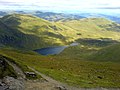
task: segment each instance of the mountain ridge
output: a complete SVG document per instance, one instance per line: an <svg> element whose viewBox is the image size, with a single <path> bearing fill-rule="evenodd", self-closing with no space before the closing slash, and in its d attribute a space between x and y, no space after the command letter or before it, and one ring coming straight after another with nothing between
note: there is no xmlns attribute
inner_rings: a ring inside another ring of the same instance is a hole
<svg viewBox="0 0 120 90"><path fill-rule="evenodd" d="M50 22L46 20L42 19L38 17L24 14L12 14L2 17L0 20L1 25L0 23L1 40L1 44L10 46L19 47L30 49L36 49L49 46L58 45L64 45L73 42L78 39L83 38L99 39L102 38L109 38L115 40L119 40L120 33L118 32L120 29L119 28L120 25L112 22L106 19L100 18L89 18L77 20L73 20L62 22L61 21L57 22ZM113 27L113 29L108 31L106 27L110 27L109 28ZM115 31L113 30L116 29L117 27L118 31ZM30 46L31 42L33 44ZM93 28L95 29L92 29Z"/></svg>

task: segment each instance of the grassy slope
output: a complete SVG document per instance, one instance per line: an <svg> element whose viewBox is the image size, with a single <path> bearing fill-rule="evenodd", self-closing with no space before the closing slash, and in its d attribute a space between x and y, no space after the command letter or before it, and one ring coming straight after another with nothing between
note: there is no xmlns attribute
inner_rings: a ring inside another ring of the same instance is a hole
<svg viewBox="0 0 120 90"><path fill-rule="evenodd" d="M11 76L16 78L17 76L17 75L13 68L5 61L5 57L4 57L0 55L0 62L4 62L0 64L0 79L6 76ZM9 60L8 58L7 60Z"/></svg>
<svg viewBox="0 0 120 90"><path fill-rule="evenodd" d="M59 81L67 83L71 85L77 85L83 87L120 87L120 75L119 77L120 72L120 68L118 68L120 65L119 63L115 63L105 62L104 63L100 62L84 61L76 58L68 58L56 56L44 56L38 55L34 53L28 53L12 50L6 49L2 49L1 48L0 53L8 57L13 58L13 60L22 66L29 66L33 67L37 70L45 74L50 76Z"/></svg>
<svg viewBox="0 0 120 90"><path fill-rule="evenodd" d="M17 30L9 28L9 27L2 23L0 26L0 33L1 31L0 36L0 44L7 46L11 46L17 48L21 48L32 49L41 47L45 47L47 45L45 44L51 45L48 43L50 42L46 43L40 38L34 35L25 34Z"/></svg>
<svg viewBox="0 0 120 90"><path fill-rule="evenodd" d="M11 14L13 15L8 15L2 18L1 21L6 25L12 29L17 30L25 34L29 35L33 35L39 38L45 42L45 43L52 44L56 44L56 43L60 44L64 44L68 38L72 38L73 37L69 36L71 33L67 31L75 32L74 31L74 30L69 28L66 26L61 25L49 22L49 21L44 20L40 18L29 15Z"/></svg>
<svg viewBox="0 0 120 90"><path fill-rule="evenodd" d="M88 60L90 57L95 56L94 54L100 50L104 48L112 45L118 44L120 43L114 40L109 40L105 39L107 40L102 39L104 40L89 39L79 39L76 41L80 44L76 46L71 46L68 48L66 48L63 52L58 55L58 57L63 57L69 59L75 59L80 60L80 59L84 60Z"/></svg>
<svg viewBox="0 0 120 90"><path fill-rule="evenodd" d="M116 45L112 45L104 48L100 50L94 54L92 56L88 57L88 59L96 61L104 61L102 62L107 61L116 62L120 62L120 44L114 44Z"/></svg>
<svg viewBox="0 0 120 90"><path fill-rule="evenodd" d="M97 39L100 38L111 38L116 40L120 39L119 38L120 33L118 32L116 32L116 28L119 32L120 30L118 27L120 26L120 25L115 23L113 23L113 22L103 18L87 18L79 20L74 20L62 22L57 22L60 23L69 27L76 30L78 35L79 35L80 38L94 38L92 39L97 38Z"/></svg>
<svg viewBox="0 0 120 90"><path fill-rule="evenodd" d="M70 32L67 31L75 32L73 30L65 26L57 24L52 23L48 21L41 19L40 18L28 15L12 14L14 15L8 15L0 19L0 40L1 44L16 47L31 49L35 49L37 48L46 47L52 45L63 45L69 41L70 40L72 40L72 37L70 36Z"/></svg>
<svg viewBox="0 0 120 90"><path fill-rule="evenodd" d="M87 57L97 51L100 48L85 46L84 47L80 45L78 46L69 48L59 55L55 56L49 56L47 57L35 54L36 53L21 52L21 51L5 49L0 49L0 53L3 55L8 57L14 60L24 71L24 72L28 70L27 66L31 66L35 68L37 70L56 79L69 84L73 85L77 85L83 87L120 87L120 68L118 68L120 65L119 63L107 62L102 62L84 61L84 58ZM106 26L104 29L101 25L107 25L107 26L113 22L103 19L86 19L75 21L74 20L66 22L52 23L49 22L32 16L20 15L17 16L18 23L16 23L15 25L14 20L14 18L16 22L16 16L12 15L14 16L8 16L3 18L2 22L3 22L9 26L7 27L11 27L13 28L9 30L14 30L17 28L17 33L18 32L22 33L22 35L26 37L30 41L26 46L25 42L24 45L27 47L31 46L28 44L31 43L31 40L32 39L32 42L37 40L32 38L28 38L27 37L26 35L33 35L37 37L38 38L43 38L46 42L49 41L54 43L58 42L61 43L60 40L61 36L55 35L58 34L58 33L66 38L66 41L71 41L76 40L80 38L90 38L94 39L99 38L111 38L117 40L119 39L120 33L116 32L112 31L114 30L107 31ZM7 31L6 30L5 34L9 35ZM16 35L16 41L19 39ZM53 37L55 37L55 38L55 42L54 42ZM13 33L10 35L12 36L15 34ZM5 39L4 35L1 37ZM60 37L58 39L57 41L56 37ZM10 17L7 19L5 18ZM16 28L16 24L17 24L17 27ZM5 30L1 29L0 30L4 30L2 32ZM46 44L49 45L49 43Z"/></svg>
<svg viewBox="0 0 120 90"><path fill-rule="evenodd" d="M119 39L120 33L113 30L108 30L108 26L110 28L119 29L118 26L115 25L118 25L108 20L100 18L93 18L77 20L74 20L62 22L51 22L29 15L11 14L13 15L7 15L0 19L0 41L2 45L4 45L16 47L31 49L35 49L49 46L58 45L62 45L67 44L76 40L80 38L90 38L94 39L105 38L111 38L117 40ZM110 26L111 25L113 26Z"/></svg>

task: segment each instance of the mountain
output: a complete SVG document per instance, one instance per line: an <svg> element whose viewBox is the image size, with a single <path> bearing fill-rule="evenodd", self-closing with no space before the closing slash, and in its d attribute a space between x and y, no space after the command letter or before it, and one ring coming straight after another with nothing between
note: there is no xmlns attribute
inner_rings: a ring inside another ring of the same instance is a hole
<svg viewBox="0 0 120 90"><path fill-rule="evenodd" d="M110 19L111 20L117 23L120 23L120 17L119 16L109 15L100 14L101 17Z"/></svg>
<svg viewBox="0 0 120 90"><path fill-rule="evenodd" d="M70 14L59 13L47 12L36 11L34 15L33 13L33 15L37 16L46 20L53 21L67 20L70 19L68 20L78 19L85 18L83 17L78 15Z"/></svg>
<svg viewBox="0 0 120 90"><path fill-rule="evenodd" d="M7 12L1 11L0 12L0 16L3 16L7 14Z"/></svg>
<svg viewBox="0 0 120 90"><path fill-rule="evenodd" d="M12 15L7 15L1 18L0 21L0 46L6 46L18 48L22 48L31 49L31 50L40 48L44 47L60 45L65 45L75 41L76 40L89 38L90 39L102 39L107 38L113 40L118 40L119 42L120 32L120 25L109 20L102 18L88 18L77 20L68 20L55 22L51 22L40 18L38 17L25 14L10 14Z"/></svg>
<svg viewBox="0 0 120 90"><path fill-rule="evenodd" d="M103 18L83 18L85 19L75 20L70 20L62 22L59 22L59 23L67 26L77 31L77 35L81 38L92 38L96 39L105 38L110 38L115 40L119 40L120 30L120 24L118 24L110 20Z"/></svg>
<svg viewBox="0 0 120 90"><path fill-rule="evenodd" d="M18 48L30 48L38 46L36 45L41 46L38 44L41 44L39 43L43 41L41 40L37 37L33 35L25 34L15 29L13 29L2 22L0 20L0 33L1 31L0 36L0 45L3 46Z"/></svg>
<svg viewBox="0 0 120 90"><path fill-rule="evenodd" d="M1 11L0 12L0 17L7 15L7 12Z"/></svg>
<svg viewBox="0 0 120 90"><path fill-rule="evenodd" d="M72 40L74 40L72 36L73 36L77 35L76 34L74 30L66 26L50 22L34 16L29 15L13 14L12 15L8 15L1 18L0 21L0 38L1 46L4 45L23 48L35 49L43 47L51 46L56 45L63 45L68 42ZM72 32L74 33L71 34L71 32ZM70 36L70 34L73 35L71 36Z"/></svg>
<svg viewBox="0 0 120 90"><path fill-rule="evenodd" d="M107 14L103 13L105 14L95 13L80 13L72 14L58 13L52 12L38 11L27 11L23 10L25 11L21 10L17 11L18 10L14 11L0 11L0 17L10 14L16 13L17 14L28 14L36 16L44 19L50 21L56 21L54 22L59 21L63 20L61 21L68 20L78 20L84 18L95 18L93 17L100 18L106 18L113 21L117 23L120 23L120 16L119 18L120 14L115 14L109 13L111 14Z"/></svg>
<svg viewBox="0 0 120 90"><path fill-rule="evenodd" d="M81 14L77 14L79 15L86 18L96 17L97 18L106 18L113 21L117 23L120 23L120 15L119 17L120 14L106 14L92 13L79 13Z"/></svg>
<svg viewBox="0 0 120 90"><path fill-rule="evenodd" d="M41 86L41 81L46 80L44 77L49 76L53 78L53 82L56 80L65 83L69 85L74 85L81 88L96 88L100 87L109 88L116 88L120 87L120 67L119 69L120 63L114 63L119 62L120 58L119 59L120 46L119 41L120 35L120 31L119 27L120 25L112 21L102 18L87 18L75 20L68 19L64 20L60 20L55 22L51 22L35 16L24 14L11 14L0 18L0 74L0 78L3 78L5 76L19 77L21 70L26 76L25 80L25 85L30 83L30 88L37 88L36 85L39 86L38 84L39 82ZM61 53L57 55L45 56L40 55L32 50L38 49L43 47L69 45L71 45L67 48ZM6 70L3 69L4 65L1 64L1 61L6 63ZM74 44L71 44L73 41L79 45L74 46ZM55 89L60 89L64 86L59 86ZM10 63L12 64L4 62L4 60L12 62ZM13 67L17 67L17 69L13 70L12 66ZM40 76L36 75L40 72ZM26 80L30 78L32 80ZM17 71L18 75L15 74ZM17 87L14 83L13 85L15 86ZM3 83L2 80L0 83ZM41 79L41 75L43 78ZM43 86L45 86L43 82ZM38 79L37 80L32 79ZM23 82L22 78L21 79ZM47 85L48 87L48 82ZM53 83L52 85L53 88ZM10 80L11 83L11 79Z"/></svg>
<svg viewBox="0 0 120 90"><path fill-rule="evenodd" d="M70 19L68 20L79 19L84 18L84 17L79 15L73 14L68 14L60 13L50 12L36 11L6 11L2 12L4 11L0 11L0 16L4 16L8 14L14 14L12 13L21 14L28 14L36 16L49 21L56 21L65 20Z"/></svg>
<svg viewBox="0 0 120 90"><path fill-rule="evenodd" d="M33 48L43 46L50 43L48 40L46 44L44 40L45 38L49 40L49 36L48 38L49 33L42 32L42 30L43 28L43 30L48 27L45 25L48 24L49 26L49 22L43 20L38 18L25 15L19 15L15 14L17 15L9 15L2 18L1 17L0 24L0 40L1 44L9 46L25 48ZM44 24L41 28L40 33L41 33L45 33L43 35L39 36L36 34L39 34L39 31L40 30L38 30L40 26L37 26L37 23L40 22L38 25L41 25L42 26L42 22ZM54 36L53 37L57 36L56 34L52 33L50 33ZM45 34L46 34L46 36L44 35ZM59 34L58 36L60 36ZM54 40L53 38L52 40ZM22 23L23 22L25 23ZM54 41L53 42L54 44Z"/></svg>

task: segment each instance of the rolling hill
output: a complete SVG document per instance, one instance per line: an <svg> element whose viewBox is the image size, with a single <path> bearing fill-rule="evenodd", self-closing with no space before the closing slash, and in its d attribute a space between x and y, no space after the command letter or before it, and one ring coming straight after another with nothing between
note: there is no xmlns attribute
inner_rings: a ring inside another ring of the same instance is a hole
<svg viewBox="0 0 120 90"><path fill-rule="evenodd" d="M83 16L71 14L57 13L50 12L46 12L36 11L33 15L37 16L46 20L53 21L57 22L55 21L57 21L70 19L71 20L85 18Z"/></svg>
<svg viewBox="0 0 120 90"><path fill-rule="evenodd" d="M119 38L120 32L119 34L120 29L120 25L109 20L102 18L83 18L85 19L75 20L70 20L62 22L58 22L69 27L77 31L77 35L81 38L96 38L94 39L103 38L111 38L115 40L118 40Z"/></svg>
<svg viewBox="0 0 120 90"><path fill-rule="evenodd" d="M120 33L120 29L119 27L120 25L113 22L109 20L102 18L88 18L77 20L63 20L56 22L52 22L30 15L12 14L2 17L0 20L0 55L9 58L25 72L29 71L28 67L31 67L38 71L55 79L64 83L66 83L70 85L74 85L78 87L88 87L92 88L99 87L108 87L106 88L120 87L120 67L119 69L120 63L114 63L119 61L120 44L115 43L119 43ZM75 41L81 44L79 44L79 45L67 48L65 51L58 55L44 56L38 54L32 51L32 50L44 47L52 46L57 45L65 45ZM8 74L10 73L12 76L14 73L13 69L10 69ZM0 68L0 74L2 74L2 68ZM8 48L8 47L12 47L13 48ZM1 60L3 58L1 57L0 57ZM102 62L102 61L106 61L107 62ZM111 62L108 61L113 61ZM9 66L8 69L10 68Z"/></svg>
<svg viewBox="0 0 120 90"><path fill-rule="evenodd" d="M1 41L1 46L4 45L16 47L25 48L33 49L38 48L44 47L52 45L63 45L68 42L66 41L70 39L68 38L72 38L73 37L69 36L72 31L73 33L74 31L68 27L61 25L52 23L48 21L41 19L40 18L28 15L14 14L11 15L7 15L0 19L0 31L1 33L0 38L1 36L0 43ZM70 30L71 32L69 32Z"/></svg>
<svg viewBox="0 0 120 90"><path fill-rule="evenodd" d="M106 19L102 18L89 18L77 20L68 20L56 22L50 22L46 20L42 19L38 17L33 16L24 14L10 14L12 15L7 15L1 18L0 21L0 43L1 46L6 46L18 48L24 48L32 50L44 47L60 45L64 45L72 42L77 41L81 39L97 39L95 40L104 39L108 39L115 40L119 41L120 35L120 25Z"/></svg>
<svg viewBox="0 0 120 90"><path fill-rule="evenodd" d="M116 45L112 45L104 48L98 51L94 54L92 56L88 57L90 59L88 60L98 61L107 62L105 61L114 62L120 62L120 44L114 44Z"/></svg>

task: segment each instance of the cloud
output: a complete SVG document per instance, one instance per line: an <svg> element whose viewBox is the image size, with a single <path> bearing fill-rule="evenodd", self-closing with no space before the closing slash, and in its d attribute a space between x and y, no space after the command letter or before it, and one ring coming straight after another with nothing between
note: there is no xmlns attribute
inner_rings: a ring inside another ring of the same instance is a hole
<svg viewBox="0 0 120 90"><path fill-rule="evenodd" d="M1 0L0 1L0 8L16 9L14 8L19 9L30 9L28 10L33 9L47 9L56 10L54 9L59 10L73 10L88 9L120 9L119 7L120 5L120 0L108 0L110 1L106 0L3 0L5 1ZM20 7L22 8L19 8Z"/></svg>
<svg viewBox="0 0 120 90"><path fill-rule="evenodd" d="M0 1L0 6L22 6L22 4L13 2L10 2L6 1L8 2L4 1Z"/></svg>
<svg viewBox="0 0 120 90"><path fill-rule="evenodd" d="M98 7L100 8L96 8L99 9L120 9L120 7Z"/></svg>

